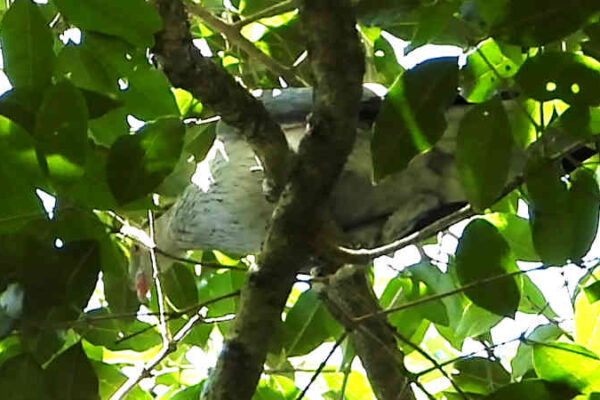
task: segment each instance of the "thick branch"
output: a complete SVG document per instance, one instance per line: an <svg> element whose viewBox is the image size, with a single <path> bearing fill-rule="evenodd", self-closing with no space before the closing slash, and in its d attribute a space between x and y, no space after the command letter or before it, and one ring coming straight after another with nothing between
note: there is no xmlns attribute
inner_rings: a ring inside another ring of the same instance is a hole
<svg viewBox="0 0 600 400"><path fill-rule="evenodd" d="M161 67L173 86L187 90L209 107L215 110L227 124L238 129L248 142L263 164L271 191L272 198L276 199L287 179L291 160L291 154L284 136L278 124L273 121L263 105L234 80L234 78L210 60L202 56L197 48L193 45L186 13L182 0L154 0L163 20L163 30L156 35L155 54Z"/></svg>
<svg viewBox="0 0 600 400"><path fill-rule="evenodd" d="M397 345L394 333L394 328L390 326L385 316L380 315L375 318L364 320L360 323L356 323L355 319L364 315L379 315L381 309L366 279L364 267L356 266L345 266L337 271L335 275L331 276L326 285L313 285L319 292L321 299L331 314L348 329L352 332L351 336L357 353L366 371L377 398L381 400L414 400L414 396L409 386L410 382L408 374L403 365L404 355Z"/></svg>
<svg viewBox="0 0 600 400"><path fill-rule="evenodd" d="M311 133L301 144L297 163L276 208L263 250L258 261L259 269L250 272L242 293L240 308L205 390L204 397L211 400L231 399L242 400L252 398L261 373L272 334L280 320L282 310L298 270L304 266L311 254L309 239L319 228L319 210L323 207L353 145L358 113L364 64L356 31L353 10L348 0L305 0L302 4L300 16L305 30L310 60L316 80L314 117L311 122Z"/></svg>

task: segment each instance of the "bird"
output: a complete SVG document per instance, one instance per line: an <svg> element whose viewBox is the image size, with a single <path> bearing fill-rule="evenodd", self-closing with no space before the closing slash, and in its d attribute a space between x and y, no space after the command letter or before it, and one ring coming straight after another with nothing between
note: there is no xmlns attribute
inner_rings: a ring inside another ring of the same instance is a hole
<svg viewBox="0 0 600 400"><path fill-rule="evenodd" d="M382 103L382 98L364 87L355 144L344 169L333 189L327 206L340 234L340 243L356 247L377 245L401 236L415 229L420 220L442 208L465 203L465 196L454 161L455 139L459 123L467 108L461 100L446 111L447 129L432 149L413 158L407 168L374 184L370 145L372 134L372 127ZM259 253L275 204L268 201L263 190L264 170L249 145L234 128L223 122L218 122L216 140L204 160L199 163L191 182L168 211L155 221L155 244L162 254L180 256L189 250L219 250L227 254L243 255ZM258 97L274 120L280 124L291 149L296 151L301 140L307 133L307 120L312 112L313 88L287 88L279 90L265 91ZM131 255L130 269L139 297L143 299L151 285L152 271L147 249L137 245ZM158 264L164 272L174 261L163 256Z"/></svg>

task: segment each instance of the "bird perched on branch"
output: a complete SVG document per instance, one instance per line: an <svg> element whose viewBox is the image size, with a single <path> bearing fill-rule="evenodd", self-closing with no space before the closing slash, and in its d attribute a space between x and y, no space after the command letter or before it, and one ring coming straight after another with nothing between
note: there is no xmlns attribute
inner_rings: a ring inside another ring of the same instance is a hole
<svg viewBox="0 0 600 400"><path fill-rule="evenodd" d="M465 106L451 107L446 114L448 129L432 150L414 158L405 170L387 178L377 184L373 183L370 145L371 127L381 104L381 98L365 88L363 95L356 142L345 168L333 190L327 207L340 233L338 240L347 245L373 246L409 232L424 217L446 205L464 202L465 197L453 161L454 141L459 121L465 111ZM197 174L174 205L156 221L156 245L163 252L176 255L191 249L215 249L234 254L254 254L259 252L275 205L267 200L262 189L263 173L262 168L250 147L234 128L219 121L217 129L217 139L207 157L197 169L205 174ZM312 109L312 88L290 88L266 93L259 97L274 120L281 125L290 146L295 151L306 132L307 119ZM151 267L146 250L133 253L131 268L138 286L143 291L150 287ZM159 261L164 270L171 262L165 259Z"/></svg>

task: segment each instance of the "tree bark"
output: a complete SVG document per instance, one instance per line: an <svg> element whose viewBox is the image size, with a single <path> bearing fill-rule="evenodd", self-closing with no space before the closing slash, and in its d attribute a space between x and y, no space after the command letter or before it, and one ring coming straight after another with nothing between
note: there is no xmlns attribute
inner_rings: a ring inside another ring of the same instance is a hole
<svg viewBox="0 0 600 400"><path fill-rule="evenodd" d="M269 345L269 338L274 332L297 272L305 265L313 252L312 239L320 229L320 214L353 146L358 115L364 62L356 29L356 22L350 0L305 0L300 3L300 16L305 32L309 58L315 78L315 104L308 137L301 143L297 162L294 166L274 212L271 226L258 261L258 270L250 271L241 296L240 307L215 367L210 375L202 397L211 400L242 400L252 398L261 374ZM205 65L211 62L202 58L192 48L184 10L180 0L157 0L157 4L164 21L164 31L158 36L156 49L165 72L174 86L184 87L206 103L211 102L232 113L225 122L248 132L248 122L256 133L256 127L270 124L266 111L249 100L252 109L242 107L244 99L231 108L223 104L230 101L227 90L214 83L222 73ZM256 142L258 154L270 154L269 149L278 148L282 135L280 133ZM231 94L235 99L236 92L228 79L223 78L221 84L231 89ZM205 90L204 84L217 90L222 98L216 99L213 91ZM245 113L253 115L249 120L244 117ZM273 171L275 176L283 176L279 171Z"/></svg>
<svg viewBox="0 0 600 400"><path fill-rule="evenodd" d="M331 314L350 331L354 347L366 371L373 390L379 400L414 400L414 395L410 388L410 382L408 374L403 365L404 355L397 345L393 327L388 322L385 315L377 315L381 308L366 278L364 266L354 266L348 265L341 268L332 276L328 279L326 284L313 286L319 293L321 299ZM374 316L357 324L353 319L367 315Z"/></svg>

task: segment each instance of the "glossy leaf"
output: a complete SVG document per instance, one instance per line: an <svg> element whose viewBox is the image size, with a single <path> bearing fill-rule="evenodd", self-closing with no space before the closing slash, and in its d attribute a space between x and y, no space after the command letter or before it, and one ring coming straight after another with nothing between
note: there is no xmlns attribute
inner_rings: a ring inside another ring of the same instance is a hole
<svg viewBox="0 0 600 400"><path fill-rule="evenodd" d="M520 65L515 60L520 61L521 55L520 49L510 46L502 46L492 39L488 39L479 45L476 51L472 52L467 58L467 65L462 71L464 78L465 99L470 102L478 103L486 101L493 97L503 84L503 80L507 79L516 74ZM503 53L508 52L512 54L518 54L514 57L509 57Z"/></svg>
<svg viewBox="0 0 600 400"><path fill-rule="evenodd" d="M162 181L173 169L179 158L183 142L184 128L180 121L173 119L165 119L145 126L141 131L134 135L120 137L111 148L107 165L107 177L109 186L113 194L119 203L124 204L145 196L158 186Z"/></svg>
<svg viewBox="0 0 600 400"><path fill-rule="evenodd" d="M513 142L508 118L500 100L496 99L476 106L467 112L461 121L457 138L456 161L460 176L462 185L469 203L477 210L483 210L497 201L505 187L510 165Z"/></svg>
<svg viewBox="0 0 600 400"><path fill-rule="evenodd" d="M439 58L424 62L411 70L405 72L390 89L383 103L375 124L371 148L373 160L375 179L380 180L389 175L404 169L413 157L430 149L442 135L446 128L444 113L446 109L455 99L457 86L458 72L455 58Z"/></svg>
<svg viewBox="0 0 600 400"><path fill-rule="evenodd" d="M547 101L555 99L560 99L572 105L592 106L600 104L600 62L592 58L574 53L558 52L545 52L525 62L515 77L520 86L527 95L539 101Z"/></svg>
<svg viewBox="0 0 600 400"><path fill-rule="evenodd" d="M591 284L585 287L584 288L584 292L586 296L589 303L592 304L600 300L600 281L596 281Z"/></svg>
<svg viewBox="0 0 600 400"><path fill-rule="evenodd" d="M30 1L20 0L14 2L2 20L2 27L0 35L2 46L3 58L5 65L5 71L14 87L27 87L42 91L50 82L55 57L53 49L53 38L52 34L39 10L39 6Z"/></svg>
<svg viewBox="0 0 600 400"><path fill-rule="evenodd" d="M476 304L499 315L513 316L517 309L520 298L520 292L514 277L507 277L483 284L483 280L507 274L516 270L516 266L508 244L493 225L482 219L475 219L465 229L459 243L456 254L456 263L457 273L462 285L477 284L474 288L466 290L465 294Z"/></svg>
<svg viewBox="0 0 600 400"><path fill-rule="evenodd" d="M581 346L565 343L554 342L546 344L535 344L533 350L533 360L535 371L539 377L548 381L564 384L569 386L579 391L587 391L600 390L600 358L594 353Z"/></svg>
<svg viewBox="0 0 600 400"><path fill-rule="evenodd" d="M82 29L121 37L134 45L150 47L153 43L153 34L161 28L160 17L150 4L142 0L127 0L116 2L107 2L100 0L88 0L83 3L77 0L56 0L55 2L58 8L68 21Z"/></svg>
<svg viewBox="0 0 600 400"><path fill-rule="evenodd" d="M495 226L508 243L514 256L517 260L533 262L541 261L534 248L531 236L531 231L528 220L511 213L493 213L484 215L484 218Z"/></svg>

